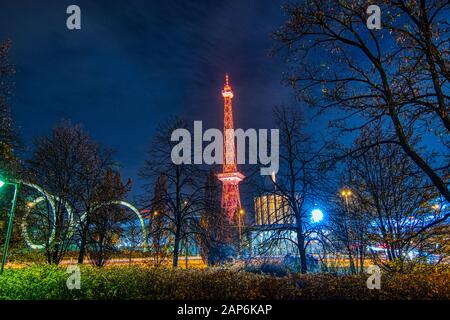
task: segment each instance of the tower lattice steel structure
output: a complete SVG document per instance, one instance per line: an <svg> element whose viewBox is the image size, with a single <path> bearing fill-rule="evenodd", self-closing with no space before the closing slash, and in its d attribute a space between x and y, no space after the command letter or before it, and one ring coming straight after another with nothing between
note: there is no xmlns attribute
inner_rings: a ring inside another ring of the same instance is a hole
<svg viewBox="0 0 450 320"><path fill-rule="evenodd" d="M232 100L234 96L232 89L229 82L229 77L226 73L225 84L222 93L224 100L224 150L223 173L218 174L218 178L222 183L222 207L231 223L234 221L234 215L237 214L241 207L241 204L239 188L239 183L244 179L244 175L238 171L236 157L233 116Z"/></svg>

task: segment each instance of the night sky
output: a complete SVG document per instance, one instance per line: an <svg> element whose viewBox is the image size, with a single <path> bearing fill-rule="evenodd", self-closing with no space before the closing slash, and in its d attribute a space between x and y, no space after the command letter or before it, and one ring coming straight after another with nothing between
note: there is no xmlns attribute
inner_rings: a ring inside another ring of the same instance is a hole
<svg viewBox="0 0 450 320"><path fill-rule="evenodd" d="M133 193L139 192L138 172L143 163L157 124L171 115L183 115L192 120L203 120L204 127L222 128L223 106L221 94L225 72L229 72L234 91L235 127L250 128L271 128L271 108L277 105L293 103L292 90L281 84L282 74L287 68L280 57L268 57L274 44L269 32L282 25L286 18L281 9L281 1L260 0L208 1L117 0L99 1L75 0L0 0L0 39L12 39L11 61L16 65L15 90L11 103L13 115L25 143L30 147L34 137L49 133L52 126L61 119L69 119L74 123L82 123L91 136L102 144L116 150L116 158L120 161L124 178L131 177L135 182ZM82 13L82 30L69 31L66 27L66 8L73 3L79 5Z"/></svg>

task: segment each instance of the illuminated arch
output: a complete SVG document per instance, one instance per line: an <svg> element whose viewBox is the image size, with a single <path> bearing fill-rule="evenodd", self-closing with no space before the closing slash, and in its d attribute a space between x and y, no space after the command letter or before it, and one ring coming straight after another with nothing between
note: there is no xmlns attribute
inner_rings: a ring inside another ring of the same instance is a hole
<svg viewBox="0 0 450 320"><path fill-rule="evenodd" d="M145 226L145 222L141 214L137 208L131 204L127 202L123 201L113 201L101 204L95 206L93 210L94 211L104 206L111 205L120 205L125 207L131 210L138 217L140 225L142 230L143 236L143 251L147 253L148 246L147 235L147 231ZM84 213L81 218L81 220L85 220L86 213Z"/></svg>
<svg viewBox="0 0 450 320"><path fill-rule="evenodd" d="M26 243L31 249L40 250L45 248L44 244L40 245L33 243L33 242L30 238L28 232L28 224L27 220L29 213L29 211L33 207L37 205L41 202L47 199L50 205L53 215L54 221L56 218L56 213L55 215L54 205L53 201L48 198L42 196L37 198L33 201L29 203L29 209L25 213L22 219L21 228L21 233ZM52 243L54 240L56 228L55 229L54 224L49 237L49 243Z"/></svg>
<svg viewBox="0 0 450 320"><path fill-rule="evenodd" d="M56 220L56 206L55 202L60 198L53 196L44 189L35 184L23 181L17 181L21 184L36 190L43 195L30 202L30 209L41 202L47 200L50 206L50 208L53 214L54 221ZM135 213L139 220L143 235L143 249L145 253L148 248L147 233L144 220L138 209L130 203L123 201L112 201L94 206L94 210L95 210L107 205L118 205L126 207ZM45 249L45 244L35 244L30 238L28 232L28 227L27 218L29 214L29 210L25 212L25 213L22 219L21 228L22 235L26 243L31 249L40 250ZM68 235L72 236L76 226L74 219L73 210L67 202L64 202L63 205L67 213L69 221L69 226ZM54 223L51 230L48 243L53 243L56 230ZM86 213L82 213L80 221L84 221L86 217Z"/></svg>
<svg viewBox="0 0 450 320"><path fill-rule="evenodd" d="M34 201L30 202L31 206L30 209L41 202L47 200L50 206L51 210L53 214L54 222L56 219L56 207L55 200L59 202L59 198L53 196L45 190L39 186L35 184L23 181L17 181L22 185L24 185L36 190L44 196L36 198ZM35 244L30 238L28 232L28 227L27 218L30 210L27 210L24 215L22 219L21 228L21 232L24 239L28 246L33 249L38 250L45 249L45 244ZM73 228L73 211L70 205L66 202L64 202L63 205L66 210L67 215L69 220L69 228ZM56 227L53 221L52 229L50 233L49 239L49 243L53 243L56 231ZM73 229L69 229L69 235L73 234Z"/></svg>

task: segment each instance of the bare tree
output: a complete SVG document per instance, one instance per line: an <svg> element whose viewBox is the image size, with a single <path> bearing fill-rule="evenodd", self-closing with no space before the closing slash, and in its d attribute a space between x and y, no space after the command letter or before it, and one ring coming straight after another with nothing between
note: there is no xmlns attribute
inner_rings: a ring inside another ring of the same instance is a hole
<svg viewBox="0 0 450 320"><path fill-rule="evenodd" d="M169 209L165 201L168 192L167 187L167 177L162 173L157 179L155 183L153 196L150 207L148 221L149 235L150 239L153 265L160 266L170 254L170 245L172 241L170 232L168 232L166 228L169 221L166 217Z"/></svg>
<svg viewBox="0 0 450 320"><path fill-rule="evenodd" d="M140 224L134 219L128 219L128 220L123 228L121 239L124 243L124 246L128 252L129 262L129 266L132 263L133 255L136 251L142 242L143 238L142 230Z"/></svg>
<svg viewBox="0 0 450 320"><path fill-rule="evenodd" d="M167 222L163 229L171 233L173 237L173 267L177 269L180 250L181 240L189 234L194 234L199 232L192 227L198 224L200 214L202 205L203 189L200 178L201 174L198 166L193 164L176 164L172 162L171 155L172 149L177 143L171 140L171 134L176 129L188 127L182 119L170 120L160 127L153 143L150 149L149 158L145 161L143 170L141 172L141 177L147 181L147 191L151 191L156 180L162 174L167 178L167 190L162 200L167 208L167 212L162 213Z"/></svg>
<svg viewBox="0 0 450 320"><path fill-rule="evenodd" d="M387 261L396 261L403 262L413 250L423 245L433 234L430 229L425 233L423 227L435 221L440 219L440 215L434 213L433 204L438 197L434 189L429 187L422 173L411 159L404 154L398 145L388 144L378 144L376 142L385 138L380 125L371 130L365 129L355 142L355 149L370 142L374 147L353 156L347 163L349 176L347 184L352 187L351 210L358 215L357 221L364 222L365 233L367 238L366 244L370 243L374 247L384 247ZM372 251L374 259L380 261L378 256Z"/></svg>
<svg viewBox="0 0 450 320"><path fill-rule="evenodd" d="M111 257L113 253L117 252L121 237L126 231L125 229L130 222L137 222L133 213L129 213L124 209L110 202L121 200L124 198L131 188L131 183L130 179L125 185L122 181L119 173L108 168L100 184L96 186L94 196L95 202L97 206L92 208L90 221L87 225L87 251L92 262L97 266L103 266Z"/></svg>
<svg viewBox="0 0 450 320"><path fill-rule="evenodd" d="M326 237L327 242L331 245L334 260L338 261L343 254L348 261L349 269L351 273L364 273L364 264L367 254L367 248L369 244L369 236L368 231L371 221L366 209L361 203L359 198L354 197L352 192L352 197L348 196L342 197L338 195L331 199L331 204L328 209L328 219L326 228L329 232ZM348 185L350 180L345 179L340 185Z"/></svg>
<svg viewBox="0 0 450 320"><path fill-rule="evenodd" d="M206 179L204 194L204 209L201 214L201 218L199 232L197 237L203 259L210 265L222 264L224 262L229 261L234 253L234 250L232 246L232 239L230 239L230 229L232 228L221 207L221 187L214 171L211 169Z"/></svg>
<svg viewBox="0 0 450 320"><path fill-rule="evenodd" d="M331 1L314 0L286 6L290 20L274 34L282 48L286 48L291 58L293 69L287 80L297 89L299 98L323 112L330 110L337 114L338 109L344 114L331 123L342 133L357 131L381 120L390 123L391 133L376 144L396 144L424 172L446 200L450 202L450 192L448 188L449 148L449 138L448 53L449 35L448 22L449 2L436 0L406 1L384 1L382 6L383 18L383 30L369 30L366 25L368 1ZM428 137L441 145L434 149L429 145L419 145L420 137ZM372 148L371 143L358 148ZM450 213L443 216L443 221L449 217Z"/></svg>
<svg viewBox="0 0 450 320"><path fill-rule="evenodd" d="M307 259L306 250L310 240L309 237L314 230L310 218L311 211L320 198L320 190L323 178L320 168L321 154L325 147L314 143L311 137L307 135L304 129L304 117L298 110L284 107L274 109L275 120L280 132L280 168L276 178L271 180L270 188L263 187L263 194L273 194L275 198L273 202L279 201L278 205L270 204L273 209L268 208L272 216L260 231L270 235L262 244L268 248L279 245L283 241L293 243L300 257L301 273L307 273Z"/></svg>
<svg viewBox="0 0 450 320"><path fill-rule="evenodd" d="M10 41L0 42L0 174L5 178L16 176L18 170L19 162L14 153L14 151L19 145L19 139L10 113L10 109L8 106L8 100L11 94L12 89L11 76L14 75L15 71L14 65L9 60L9 52L11 45Z"/></svg>
<svg viewBox="0 0 450 320"><path fill-rule="evenodd" d="M113 163L111 157L111 151L100 148L99 146L93 143L89 146L88 157L87 161L89 165L83 167L77 172L78 178L81 184L81 189L74 195L77 208L80 214L76 215L77 223L78 240L79 250L78 263L82 264L86 253L86 247L89 245L88 240L88 233L91 226L91 218L92 212L99 203L98 187L104 187L105 181L111 174L111 170L110 168ZM99 197L104 201L111 201L120 200L120 196L124 196L119 193L115 194L110 192L106 193L112 197L108 199L104 197ZM111 186L111 188L118 188L118 186ZM113 197L119 196L119 198L115 198Z"/></svg>
<svg viewBox="0 0 450 320"><path fill-rule="evenodd" d="M70 245L74 243L74 233L76 219L75 215L83 212L78 206L79 195L83 193L86 185L82 174L94 166L92 162L93 154L98 151L97 146L83 130L79 125L73 126L68 122L62 122L53 128L52 135L41 137L35 141L35 147L32 158L28 162L28 167L31 179L48 192L47 206L42 212L46 227L45 235L46 241L45 249L48 262L58 264L61 260Z"/></svg>
<svg viewBox="0 0 450 320"><path fill-rule="evenodd" d="M17 132L10 112L9 99L11 95L13 87L13 83L11 78L15 73L14 65L9 61L9 53L11 46L11 41L0 41L0 176L2 179L13 180L18 178L21 173L21 163L17 156L17 149L21 146ZM5 193L4 188L0 197L0 212L9 212L10 201L12 194ZM12 247L20 238L20 234L13 229L11 243ZM0 220L0 233L2 237L6 231L7 224ZM18 206L16 213L16 218L22 214L21 206ZM19 202L22 200L19 197Z"/></svg>

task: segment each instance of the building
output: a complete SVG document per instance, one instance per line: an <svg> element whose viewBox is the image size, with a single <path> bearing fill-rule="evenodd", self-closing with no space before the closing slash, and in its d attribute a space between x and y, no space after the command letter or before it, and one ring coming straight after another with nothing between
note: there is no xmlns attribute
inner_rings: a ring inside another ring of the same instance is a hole
<svg viewBox="0 0 450 320"><path fill-rule="evenodd" d="M286 197L274 191L262 194L254 198L255 223L252 229L250 237L251 239L251 252L253 256L276 257L283 257L287 255L294 255L297 251L295 244L297 237L296 231L289 230L289 227L295 227L296 222L295 217Z"/></svg>
<svg viewBox="0 0 450 320"><path fill-rule="evenodd" d="M271 193L267 193L254 198L255 224L257 226L261 226L295 224L295 219L289 206L287 198L275 192Z"/></svg>

